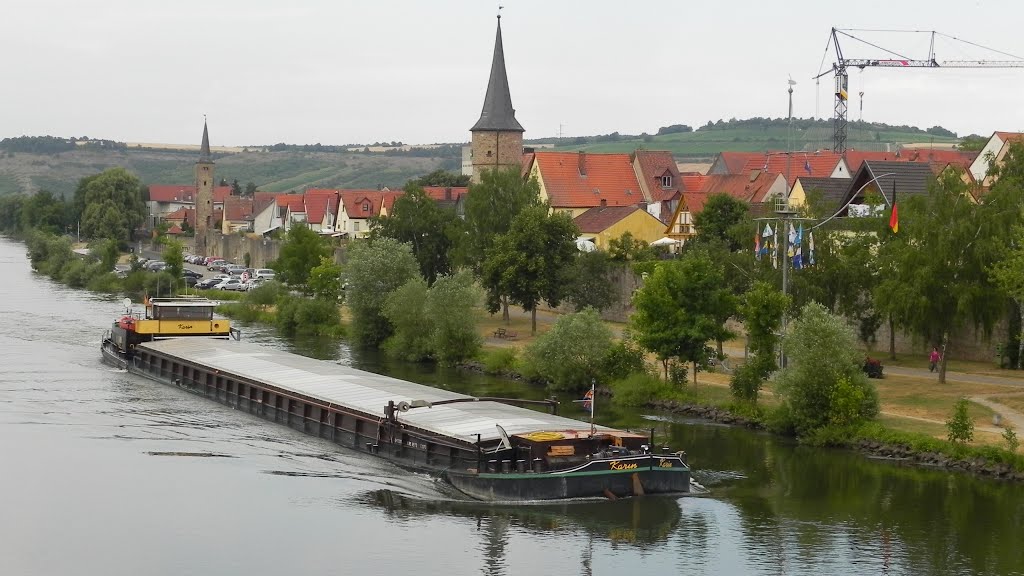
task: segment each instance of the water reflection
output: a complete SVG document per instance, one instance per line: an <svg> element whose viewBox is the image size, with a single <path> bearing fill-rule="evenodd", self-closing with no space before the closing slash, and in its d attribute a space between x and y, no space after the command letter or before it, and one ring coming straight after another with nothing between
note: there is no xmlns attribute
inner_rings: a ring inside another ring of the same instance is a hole
<svg viewBox="0 0 1024 576"><path fill-rule="evenodd" d="M376 490L356 500L367 506L380 509L392 519L401 522L417 517L433 515L462 517L474 520L492 551L500 552L502 535L509 527L550 534L583 532L600 543L626 544L641 549L666 540L682 518L679 498L651 496L610 501L567 501L552 503L522 504L501 504L448 500L425 500L389 490Z"/></svg>

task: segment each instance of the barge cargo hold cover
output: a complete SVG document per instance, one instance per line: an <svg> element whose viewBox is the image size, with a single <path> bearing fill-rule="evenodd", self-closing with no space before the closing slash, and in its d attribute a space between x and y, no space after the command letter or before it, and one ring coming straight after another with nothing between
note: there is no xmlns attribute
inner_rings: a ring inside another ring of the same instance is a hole
<svg viewBox="0 0 1024 576"><path fill-rule="evenodd" d="M652 436L632 433L495 401L486 400L244 342L203 338L168 338L139 344L127 362L129 371L215 399L233 407L361 451L367 451L408 467L436 472L465 494L486 500L533 500L689 492L690 474L683 452L655 451Z"/></svg>

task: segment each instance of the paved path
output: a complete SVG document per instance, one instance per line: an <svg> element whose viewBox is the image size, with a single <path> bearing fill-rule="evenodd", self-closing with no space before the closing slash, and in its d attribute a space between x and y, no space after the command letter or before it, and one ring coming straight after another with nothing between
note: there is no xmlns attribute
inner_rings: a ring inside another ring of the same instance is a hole
<svg viewBox="0 0 1024 576"><path fill-rule="evenodd" d="M1024 432L1024 415L1004 405L992 401L984 397L978 396L968 398L971 401L989 408L1001 416L1003 420L1002 427L1011 427L1018 431ZM1003 429L995 429L996 432L1001 433Z"/></svg>
<svg viewBox="0 0 1024 576"><path fill-rule="evenodd" d="M1013 387L1024 388L1024 378L1017 378L964 373L946 370L946 380L950 382L975 383L1000 385ZM885 373L917 377L938 379L938 372L929 372L928 370L895 366L884 366Z"/></svg>

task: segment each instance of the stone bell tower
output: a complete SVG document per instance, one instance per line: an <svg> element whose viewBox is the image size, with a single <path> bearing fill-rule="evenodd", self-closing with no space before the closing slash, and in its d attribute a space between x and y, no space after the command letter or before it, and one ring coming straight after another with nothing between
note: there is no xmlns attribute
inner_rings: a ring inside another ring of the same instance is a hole
<svg viewBox="0 0 1024 576"><path fill-rule="evenodd" d="M194 170L196 191L195 196L195 254L202 255L209 255L209 233L213 226L213 193L215 185L214 174L214 163L211 156L207 125L204 119L204 126L199 159L195 164Z"/></svg>
<svg viewBox="0 0 1024 576"><path fill-rule="evenodd" d="M505 65L499 14L491 71L480 118L471 129L472 138L471 149L472 154L473 182L479 182L483 170L497 168L520 167L521 163L524 129L515 118L515 111L512 105Z"/></svg>

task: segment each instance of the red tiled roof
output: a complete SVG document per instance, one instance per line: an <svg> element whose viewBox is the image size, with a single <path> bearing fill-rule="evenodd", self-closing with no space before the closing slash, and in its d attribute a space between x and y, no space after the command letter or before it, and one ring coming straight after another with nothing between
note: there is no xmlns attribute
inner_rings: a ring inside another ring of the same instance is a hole
<svg viewBox="0 0 1024 576"><path fill-rule="evenodd" d="M659 151L637 150L634 154L640 166L641 176L645 181L652 196L651 200L655 202L672 199L681 191L681 175L672 153L668 151ZM662 177L666 175L671 176L671 185L667 187L662 187Z"/></svg>
<svg viewBox="0 0 1024 576"><path fill-rule="evenodd" d="M276 203L276 194L267 192L257 192L254 195L254 205L253 214L259 214L269 206Z"/></svg>
<svg viewBox="0 0 1024 576"><path fill-rule="evenodd" d="M601 232L635 212L641 210L640 206L610 206L590 208L575 218L574 221L582 233L587 233L596 234Z"/></svg>
<svg viewBox="0 0 1024 576"><path fill-rule="evenodd" d="M399 190L395 191L386 190L386 191L381 192L381 208L378 212L382 213L386 210L388 214L392 214L395 200L404 194L404 191Z"/></svg>
<svg viewBox="0 0 1024 576"><path fill-rule="evenodd" d="M442 201L449 200L453 201L457 200L468 191L468 187L449 187L432 186L428 187L423 187L423 189L429 197L436 201Z"/></svg>
<svg viewBox="0 0 1024 576"><path fill-rule="evenodd" d="M603 199L607 206L629 206L645 201L628 154L599 154L568 152L535 152L535 163L539 168L543 183L552 206L558 208L575 208L600 206ZM582 174L579 168L581 161L585 170Z"/></svg>
<svg viewBox="0 0 1024 576"><path fill-rule="evenodd" d="M288 209L293 213L305 213L304 197L300 194L282 194L277 196L277 205Z"/></svg>
<svg viewBox="0 0 1024 576"><path fill-rule="evenodd" d="M742 152L724 151L719 153L719 159L726 170L728 174L737 174L743 172L745 167L749 161L756 159L763 159L766 154L758 152Z"/></svg>
<svg viewBox="0 0 1024 576"><path fill-rule="evenodd" d="M697 191L688 191L683 193L681 201L681 205L691 214L696 214L701 212L707 200L710 195L706 193Z"/></svg>
<svg viewBox="0 0 1024 576"><path fill-rule="evenodd" d="M696 192L702 189L703 186L708 177L698 173L687 173L681 175L682 191L684 195L688 192Z"/></svg>
<svg viewBox="0 0 1024 576"><path fill-rule="evenodd" d="M830 151L820 151L816 152L793 152L791 162L789 153L778 153L762 154L757 158L749 160L742 171L743 175L748 175L757 170L788 176L787 181L791 187L799 176L822 177L829 177L835 169L841 159L840 154Z"/></svg>
<svg viewBox="0 0 1024 576"><path fill-rule="evenodd" d="M168 234L177 235L183 233L183 229L178 225L177 224L173 224L168 228L167 233Z"/></svg>
<svg viewBox="0 0 1024 576"><path fill-rule="evenodd" d="M183 221L187 219L194 221L194 209L183 207L178 208L178 209L163 216L163 219L169 221Z"/></svg>
<svg viewBox="0 0 1024 576"><path fill-rule="evenodd" d="M764 197L779 177L777 173L759 171L754 175L741 174L731 175L708 175L700 192L707 195L723 193L746 203L759 203L763 201Z"/></svg>
<svg viewBox="0 0 1024 576"><path fill-rule="evenodd" d="M192 185L149 185L149 197L151 201L166 203L171 202L194 202L194 198L196 193L196 186ZM231 190L231 186L218 186L214 188L213 198L214 202L221 203L226 197L230 195Z"/></svg>
<svg viewBox="0 0 1024 576"><path fill-rule="evenodd" d="M363 219L378 215L384 194L385 193L374 189L368 190L340 190L339 192L342 203L349 218Z"/></svg>
<svg viewBox="0 0 1024 576"><path fill-rule="evenodd" d="M1020 139L1024 137L1024 133L1018 132L1013 132L997 131L993 133L998 136L1002 140L1005 142L1009 140L1015 140Z"/></svg>
<svg viewBox="0 0 1024 576"><path fill-rule="evenodd" d="M336 213L337 201L339 191L334 189L308 189L304 195L305 212L307 213L307 221L313 223L322 223L326 213Z"/></svg>
<svg viewBox="0 0 1024 576"><path fill-rule="evenodd" d="M228 196L224 202L224 210L227 220L231 222L240 222L249 219L253 216L253 199L234 196Z"/></svg>
<svg viewBox="0 0 1024 576"><path fill-rule="evenodd" d="M969 167L977 156L979 152L968 152L956 150L940 149L942 150L909 148L895 152L848 150L846 154L847 165L852 175L856 173L864 161L885 161L896 162L900 161L917 162L939 162L945 164L954 164Z"/></svg>

